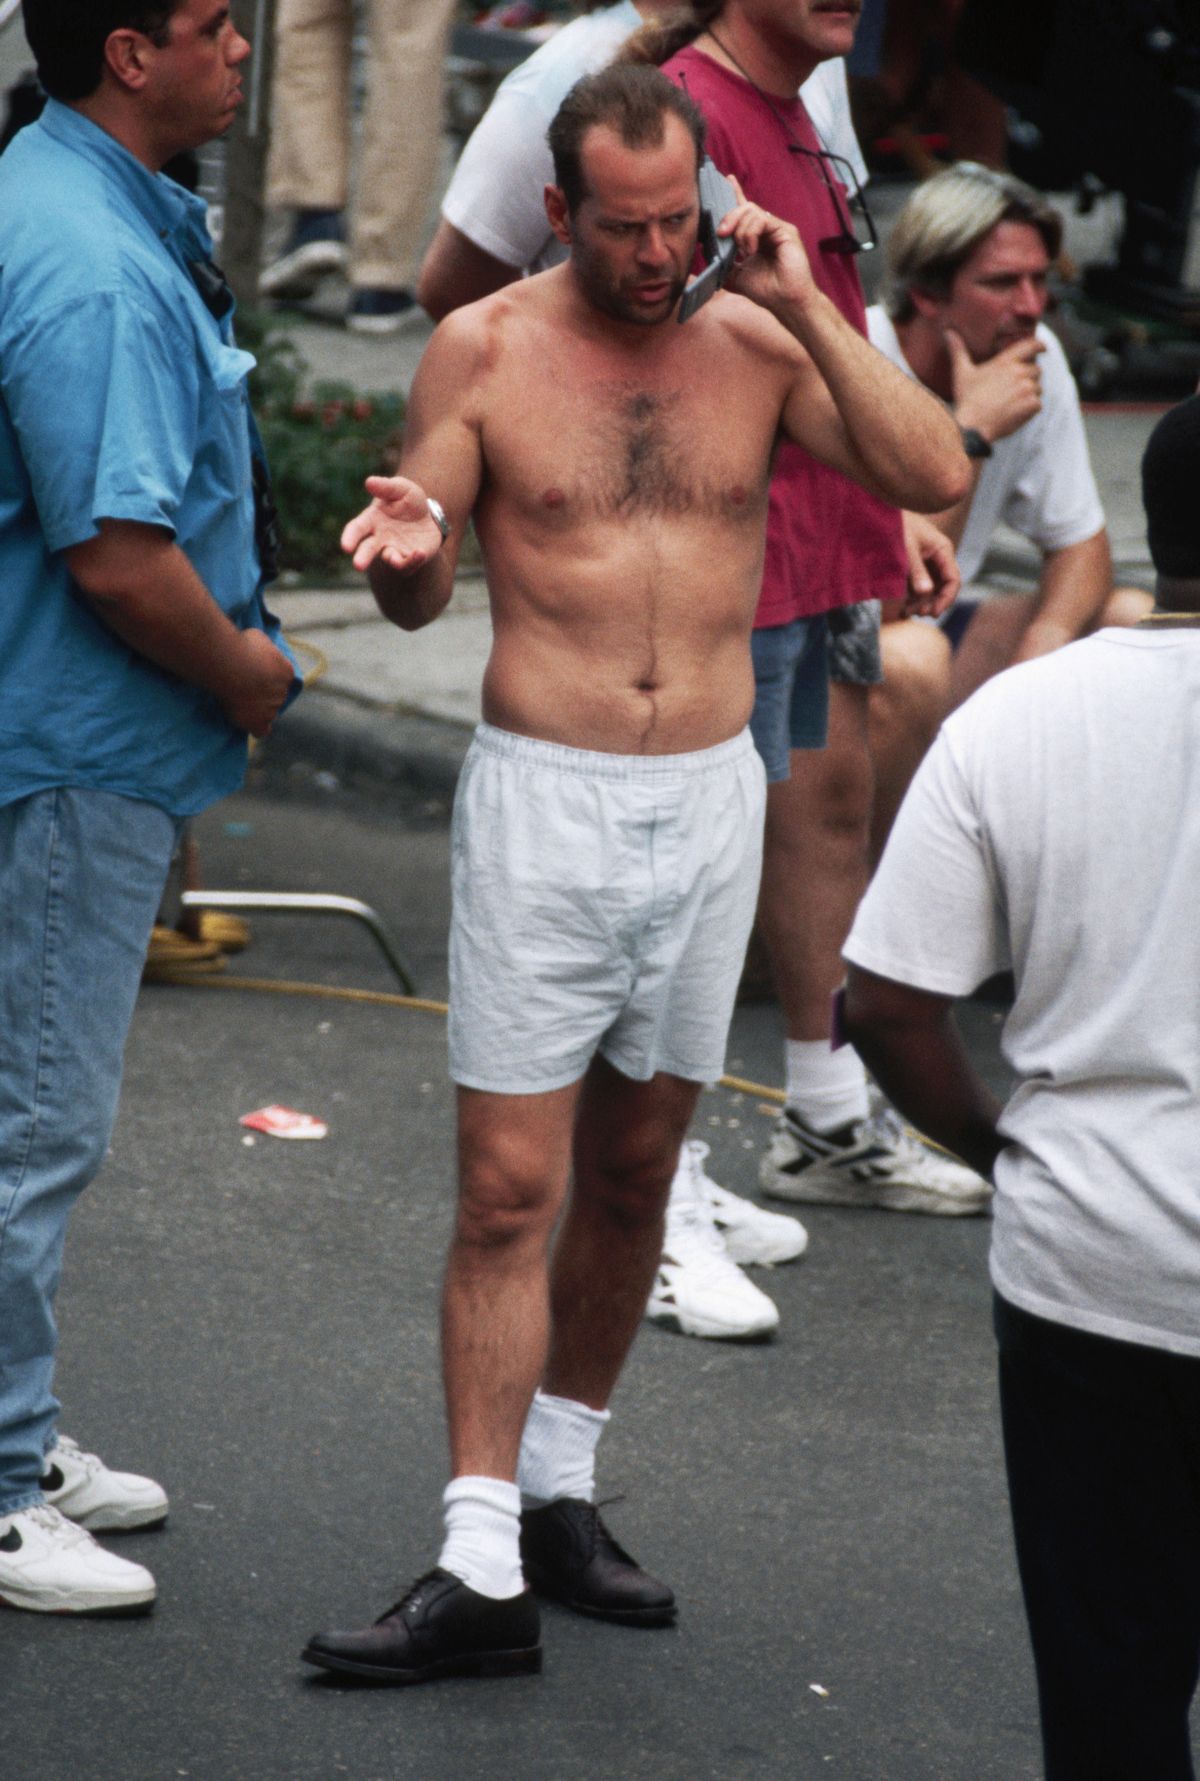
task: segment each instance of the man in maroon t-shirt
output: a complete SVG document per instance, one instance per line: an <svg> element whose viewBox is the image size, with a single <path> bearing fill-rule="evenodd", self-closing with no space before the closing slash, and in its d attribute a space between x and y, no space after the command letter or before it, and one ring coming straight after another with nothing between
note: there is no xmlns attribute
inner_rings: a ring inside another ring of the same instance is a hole
<svg viewBox="0 0 1200 1781"><path fill-rule="evenodd" d="M862 1062L849 1047L834 1052L829 1039L830 999L843 974L840 951L866 882L873 779L868 741L868 687L881 678L878 602L904 600L911 575L920 610L931 611L958 586L952 564L925 532L906 538L901 515L792 445L780 446L772 479L763 589L753 637L758 698L751 725L770 780L760 920L787 1023L787 1103L760 1171L765 1191L778 1198L943 1213L976 1212L986 1205L991 1191L977 1175L914 1140L884 1103L871 1106ZM825 0L726 0L719 6L695 0L692 30L662 28L661 49L688 37L661 65L706 113L709 152L720 169L736 177L748 197L798 226L819 286L860 331L867 331L848 198L840 174L849 170L826 153L797 91L820 62L852 49L860 0L836 8Z"/></svg>

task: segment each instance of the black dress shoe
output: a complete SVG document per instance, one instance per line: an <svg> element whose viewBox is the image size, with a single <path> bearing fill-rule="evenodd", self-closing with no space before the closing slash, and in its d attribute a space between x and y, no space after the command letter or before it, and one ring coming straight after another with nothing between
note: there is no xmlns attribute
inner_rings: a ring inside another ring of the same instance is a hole
<svg viewBox="0 0 1200 1781"><path fill-rule="evenodd" d="M447 1676L500 1676L533 1673L541 1670L538 1607L528 1592L501 1601L482 1595L445 1570L438 1567L419 1579L405 1597L370 1627L356 1632L330 1632L314 1636L301 1654L304 1661L339 1673L387 1684L412 1684Z"/></svg>
<svg viewBox="0 0 1200 1781"><path fill-rule="evenodd" d="M521 1517L521 1553L523 1570L533 1589L579 1612L623 1624L664 1627L676 1619L676 1603L671 1589L641 1569L612 1537L593 1503L565 1497L536 1510L523 1510Z"/></svg>

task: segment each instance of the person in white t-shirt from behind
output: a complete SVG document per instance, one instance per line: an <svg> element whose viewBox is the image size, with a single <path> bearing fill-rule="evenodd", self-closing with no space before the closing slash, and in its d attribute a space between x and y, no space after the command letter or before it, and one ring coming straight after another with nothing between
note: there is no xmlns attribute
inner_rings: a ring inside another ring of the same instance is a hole
<svg viewBox="0 0 1200 1781"><path fill-rule="evenodd" d="M528 274L541 271L567 257L548 224L543 191L555 178L545 130L574 81L612 61L622 44L653 15L674 11L674 0L620 0L619 4L594 6L558 31L502 82L494 99L466 145L443 201L441 218L418 277L417 298L435 320ZM780 1320L774 1302L741 1271L740 1265L773 1265L800 1257L807 1244L807 1232L795 1217L770 1212L714 1183L703 1166L708 1147L695 1139L685 1142L671 1193L663 1258L647 1310L650 1320L692 1336L722 1339L756 1339L772 1335ZM800 91L822 141L866 182L867 172L851 121L844 60L836 58L819 65Z"/></svg>
<svg viewBox="0 0 1200 1781"><path fill-rule="evenodd" d="M908 782L943 715L1003 667L1041 655L1104 625L1134 623L1150 608L1150 596L1136 589L1115 589L1105 517L1093 476L1077 391L1057 337L1044 325L1048 273L1061 248L1062 218L1033 189L1005 173L962 161L919 186L897 219L887 243L888 281L885 303L868 310L869 338L885 355L952 406L976 474L968 497L936 521L956 543L964 590L939 632L912 621L884 627L885 681L872 692L872 744L881 782L875 832L881 845ZM1042 555L1037 588L1000 593L976 584L994 534L1003 521L1031 541ZM899 653L923 664L923 675L887 673Z"/></svg>
<svg viewBox="0 0 1200 1781"><path fill-rule="evenodd" d="M487 295L524 274L541 271L567 257L548 225L543 194L554 175L545 130L573 82L611 62L625 41L654 15L676 11L676 0L619 0L618 4L591 4L506 77L462 152L442 204L442 215L419 274L417 299L436 321L464 304ZM850 115L844 59L835 58L818 66L800 93L822 141L835 156L848 161L863 184L868 177Z"/></svg>
<svg viewBox="0 0 1200 1781"><path fill-rule="evenodd" d="M1200 1128L1200 748L1200 395L1175 407L1154 428L1142 466L1150 549L1158 576L1155 609L1132 628L1112 628L997 675L948 719L915 778L847 942L846 1030L898 1109L996 1183L990 1266L999 1354L1002 1425L1017 1553L1038 1678L1046 1781L1193 1781L1189 1712L1200 1666L1200 1205L1196 1141ZM1002 1109L979 1078L956 1035L953 1002L1008 967L1016 990L1000 1045L1016 1083Z"/></svg>

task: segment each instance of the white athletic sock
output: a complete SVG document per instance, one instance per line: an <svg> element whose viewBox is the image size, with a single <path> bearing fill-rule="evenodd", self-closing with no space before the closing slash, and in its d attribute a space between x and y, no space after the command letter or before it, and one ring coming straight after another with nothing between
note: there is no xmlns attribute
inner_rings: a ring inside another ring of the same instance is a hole
<svg viewBox="0 0 1200 1781"><path fill-rule="evenodd" d="M610 1417L608 1410L597 1411L579 1402L544 1393L539 1389L535 1394L522 1435L518 1466L518 1481L523 1506L533 1508L561 1498L573 1498L591 1502L594 1495L594 1455L599 1436Z"/></svg>
<svg viewBox="0 0 1200 1781"><path fill-rule="evenodd" d="M865 1068L854 1049L847 1045L834 1052L829 1041L795 1041L789 1039L785 1043L786 1099L808 1125L821 1134L832 1132L852 1121L865 1120L869 1111Z"/></svg>
<svg viewBox="0 0 1200 1781"><path fill-rule="evenodd" d="M446 1536L437 1564L458 1577L476 1592L494 1599L508 1599L522 1592L524 1586L520 1558L520 1495L515 1483L483 1476L462 1476L451 1481L444 1493Z"/></svg>

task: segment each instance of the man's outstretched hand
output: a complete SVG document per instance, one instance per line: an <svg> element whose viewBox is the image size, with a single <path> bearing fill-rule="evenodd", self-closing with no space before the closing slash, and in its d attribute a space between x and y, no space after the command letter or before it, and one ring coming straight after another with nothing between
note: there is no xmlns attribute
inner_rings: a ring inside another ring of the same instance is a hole
<svg viewBox="0 0 1200 1781"><path fill-rule="evenodd" d="M442 543L442 532L429 512L425 492L415 483L403 477L370 476L364 484L372 499L369 505L346 525L341 536L341 549L350 556L355 570L366 571L377 561L402 574L412 574L437 555Z"/></svg>

